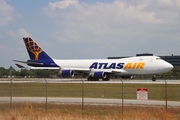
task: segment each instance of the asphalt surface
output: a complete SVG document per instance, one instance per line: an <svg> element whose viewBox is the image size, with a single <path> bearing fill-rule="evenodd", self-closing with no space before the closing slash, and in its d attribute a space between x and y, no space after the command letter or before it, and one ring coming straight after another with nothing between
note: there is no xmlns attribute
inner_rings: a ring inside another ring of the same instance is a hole
<svg viewBox="0 0 180 120"><path fill-rule="evenodd" d="M154 81L150 80L124 80L112 79L109 81L88 81L85 79L79 79L71 78L51 79L47 78L49 79L41 78L0 78L0 83L12 83L10 82L15 83L47 83L45 82L50 83L83 83L81 82L88 83L113 83L111 84L116 83L120 83L120 85L123 81L123 83L132 84L160 84L180 84L180 80L158 80Z"/></svg>
<svg viewBox="0 0 180 120"><path fill-rule="evenodd" d="M122 104L122 99L112 99L96 98L84 98L84 103L87 104L100 104L115 105ZM124 105L144 105L161 106L165 106L166 104L166 102L164 101L146 100L132 100L124 99L123 101ZM82 103L83 99L81 98L62 98L52 97L48 97L47 100L48 104L49 102L54 103ZM42 103L46 102L46 98L44 97L13 97L12 100L13 103L18 102L28 102L26 101ZM180 102L174 101L167 101L167 105L170 106L176 107L180 107ZM10 97L0 97L0 103L3 103L10 102Z"/></svg>
<svg viewBox="0 0 180 120"><path fill-rule="evenodd" d="M122 84L122 82L126 84L135 84L133 83L140 84L180 84L180 80L159 80L155 81L147 80L126 80L120 81L122 80L101 81L87 81L84 79L45 79L25 78L16 78L8 79L10 78L4 79L0 79L0 83L41 83L82 83L84 82L85 84L92 83L110 83L115 84L117 83ZM106 104L113 105L122 104L122 99L114 99L96 98L84 98L84 103L87 104ZM156 106L158 105L162 106L166 105L166 101L145 100L130 100L124 99L123 102L126 105L152 105ZM47 100L47 102L62 103L82 103L82 98L64 98L48 97ZM46 97L12 97L12 102L25 102L29 101L34 102L46 102ZM167 101L167 105L170 106L175 106L179 107L180 105L180 101ZM2 103L6 102L10 102L10 97L0 97L0 102Z"/></svg>

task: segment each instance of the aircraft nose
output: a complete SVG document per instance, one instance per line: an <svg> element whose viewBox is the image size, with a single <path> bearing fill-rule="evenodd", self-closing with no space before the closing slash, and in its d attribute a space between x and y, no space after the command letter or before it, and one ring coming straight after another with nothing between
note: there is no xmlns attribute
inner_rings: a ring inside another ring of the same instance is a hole
<svg viewBox="0 0 180 120"><path fill-rule="evenodd" d="M169 71L173 69L175 67L173 65L167 62L166 63L164 66L167 71Z"/></svg>

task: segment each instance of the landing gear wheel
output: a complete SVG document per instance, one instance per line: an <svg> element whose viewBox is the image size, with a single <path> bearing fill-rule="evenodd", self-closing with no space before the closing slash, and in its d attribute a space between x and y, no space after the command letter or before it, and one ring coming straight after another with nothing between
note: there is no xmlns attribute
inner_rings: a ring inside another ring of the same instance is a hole
<svg viewBox="0 0 180 120"><path fill-rule="evenodd" d="M155 74L152 78L152 81L156 81L156 77Z"/></svg>
<svg viewBox="0 0 180 120"><path fill-rule="evenodd" d="M99 81L99 78L89 77L86 79L89 81Z"/></svg>
<svg viewBox="0 0 180 120"><path fill-rule="evenodd" d="M104 81L109 81L109 76L106 76L108 77L101 79Z"/></svg>

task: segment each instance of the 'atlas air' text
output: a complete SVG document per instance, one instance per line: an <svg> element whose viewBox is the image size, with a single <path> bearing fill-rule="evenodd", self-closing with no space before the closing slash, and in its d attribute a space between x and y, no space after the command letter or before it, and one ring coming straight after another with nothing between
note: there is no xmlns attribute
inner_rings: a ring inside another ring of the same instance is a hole
<svg viewBox="0 0 180 120"><path fill-rule="evenodd" d="M143 69L145 65L145 63L143 62L136 62L132 63L134 62L129 62L125 64L126 63L101 63L95 62L88 68L93 69Z"/></svg>

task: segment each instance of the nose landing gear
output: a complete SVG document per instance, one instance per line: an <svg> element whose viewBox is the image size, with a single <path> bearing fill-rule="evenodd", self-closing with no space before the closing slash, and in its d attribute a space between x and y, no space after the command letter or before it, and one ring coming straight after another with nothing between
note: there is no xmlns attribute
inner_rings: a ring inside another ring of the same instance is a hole
<svg viewBox="0 0 180 120"><path fill-rule="evenodd" d="M153 75L152 77L152 81L156 81L156 75Z"/></svg>

